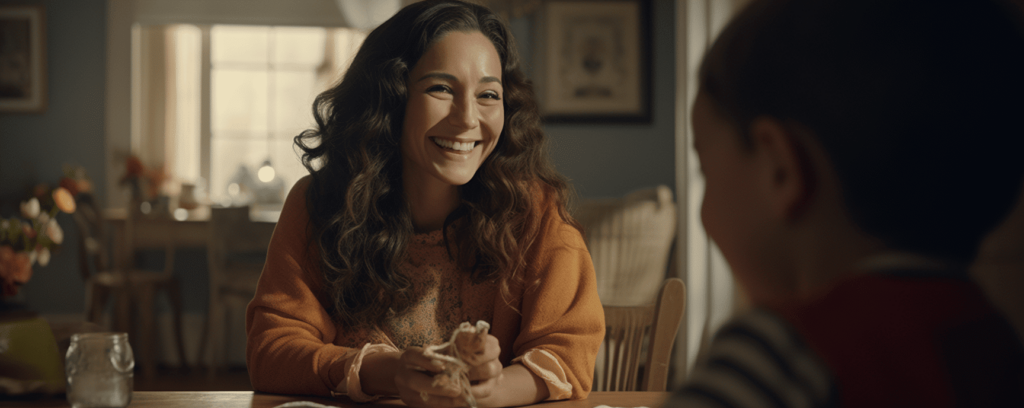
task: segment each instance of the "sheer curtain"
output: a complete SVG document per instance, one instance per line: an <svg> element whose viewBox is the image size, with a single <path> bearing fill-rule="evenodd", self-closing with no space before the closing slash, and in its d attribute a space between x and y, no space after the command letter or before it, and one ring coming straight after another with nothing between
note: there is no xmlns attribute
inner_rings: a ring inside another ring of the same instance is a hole
<svg viewBox="0 0 1024 408"><path fill-rule="evenodd" d="M179 181L194 182L200 175L199 145L200 135L200 59L201 33L198 27L190 25L145 25L136 27L133 40L136 57L134 63L138 74L133 83L132 138L133 151L147 166L162 167L166 174ZM173 194L177 192L175 183L169 183L167 192Z"/></svg>
<svg viewBox="0 0 1024 408"><path fill-rule="evenodd" d="M174 26L140 26L135 29L133 34L133 47L137 57L133 62L139 75L134 79L132 88L133 112L131 142L134 153L148 166L164 166L166 171L173 171L168 165L173 163L175 149L174 142L176 109L175 96L175 48L173 32Z"/></svg>

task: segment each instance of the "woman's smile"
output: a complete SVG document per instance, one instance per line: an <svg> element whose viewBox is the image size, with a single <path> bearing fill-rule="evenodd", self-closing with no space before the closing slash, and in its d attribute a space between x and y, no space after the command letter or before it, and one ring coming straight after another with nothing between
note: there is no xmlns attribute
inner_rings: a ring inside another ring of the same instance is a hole
<svg viewBox="0 0 1024 408"><path fill-rule="evenodd" d="M438 147L447 152L458 154L466 154L472 152L480 142L478 141L463 141L446 139L438 137L432 137L429 139L435 143Z"/></svg>

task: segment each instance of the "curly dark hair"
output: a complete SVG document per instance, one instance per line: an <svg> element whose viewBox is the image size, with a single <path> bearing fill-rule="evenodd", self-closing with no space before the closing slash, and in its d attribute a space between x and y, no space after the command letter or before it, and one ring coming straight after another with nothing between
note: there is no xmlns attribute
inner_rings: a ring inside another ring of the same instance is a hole
<svg viewBox="0 0 1024 408"><path fill-rule="evenodd" d="M822 145L840 180L844 202L857 225L892 248L922 253L961 263L972 261L983 238L1007 215L1019 196L1024 170L1024 125L1019 118L1024 109L1024 38L1020 9L1002 0L755 0L727 26L706 55L699 73L700 88L722 115L729 119L749 146L749 127L756 117L765 115L808 128Z"/></svg>
<svg viewBox="0 0 1024 408"><path fill-rule="evenodd" d="M550 163L531 84L522 71L514 40L507 25L486 7L454 0L423 1L407 6L368 35L340 83L316 97L313 107L316 126L294 138L312 178L306 194L312 234L318 245L322 272L328 295L325 306L337 322L353 327L377 324L411 305L398 301L409 297L411 282L397 271L414 230L402 183L402 159L399 145L407 97L406 76L429 47L450 32L481 32L496 48L502 67L504 126L496 146L469 183L459 187L461 203L444 221L443 236L448 252L475 283L498 278L503 297L510 298L510 285L522 278L526 252L538 233L527 224L543 195L554 196L562 220L580 229L565 209L573 191Z"/></svg>

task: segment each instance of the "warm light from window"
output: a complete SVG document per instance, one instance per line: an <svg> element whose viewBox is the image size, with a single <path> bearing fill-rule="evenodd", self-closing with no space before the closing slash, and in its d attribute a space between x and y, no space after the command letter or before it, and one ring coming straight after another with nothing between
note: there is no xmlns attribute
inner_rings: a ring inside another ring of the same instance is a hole
<svg viewBox="0 0 1024 408"><path fill-rule="evenodd" d="M249 200L255 185L281 184L285 191L309 172L294 154L294 136L311 127L310 105L317 95L340 80L365 37L365 32L349 28L230 25L217 24L207 28L182 25L173 30L174 42L172 65L163 70L164 52L149 53L156 59L146 63L174 75L173 106L168 107L175 118L173 173L185 182L207 182L208 198L215 203L239 205ZM240 167L246 168L251 178L239 179L235 175ZM200 119L204 114L210 119L204 125ZM265 160L272 160L273 166L267 168ZM201 168L204 158L208 165L205 170Z"/></svg>
<svg viewBox="0 0 1024 408"><path fill-rule="evenodd" d="M268 164L264 164L258 171L257 176L261 182L268 183L274 180L275 174L275 169Z"/></svg>

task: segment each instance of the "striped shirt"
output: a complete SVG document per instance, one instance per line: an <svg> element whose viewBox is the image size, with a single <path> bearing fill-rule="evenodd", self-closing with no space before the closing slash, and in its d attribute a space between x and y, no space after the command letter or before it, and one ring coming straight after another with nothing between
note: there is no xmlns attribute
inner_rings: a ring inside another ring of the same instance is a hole
<svg viewBox="0 0 1024 408"><path fill-rule="evenodd" d="M810 408L838 406L836 388L827 369L782 318L768 310L758 309L734 319L723 327L716 335L703 362L698 363L690 377L690 382L666 402L666 407L733 407L766 408L777 407Z"/></svg>

